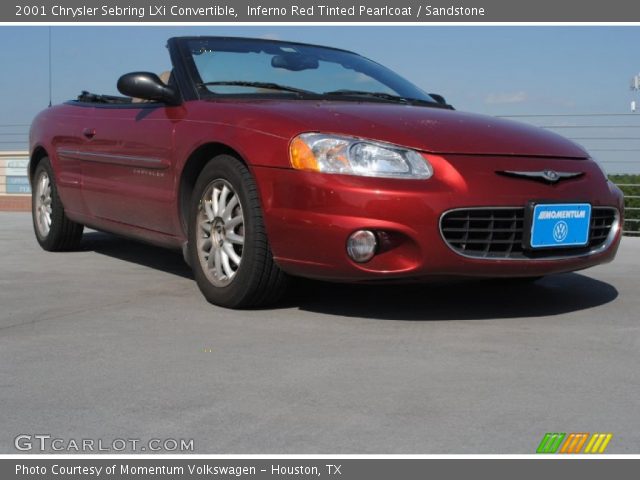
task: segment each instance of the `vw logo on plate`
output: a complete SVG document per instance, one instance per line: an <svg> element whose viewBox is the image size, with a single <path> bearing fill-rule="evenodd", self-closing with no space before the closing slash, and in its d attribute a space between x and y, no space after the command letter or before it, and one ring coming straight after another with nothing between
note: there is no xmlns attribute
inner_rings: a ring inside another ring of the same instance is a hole
<svg viewBox="0 0 640 480"><path fill-rule="evenodd" d="M565 240L568 234L568 224L564 221L558 221L553 228L553 236L556 242L561 242Z"/></svg>

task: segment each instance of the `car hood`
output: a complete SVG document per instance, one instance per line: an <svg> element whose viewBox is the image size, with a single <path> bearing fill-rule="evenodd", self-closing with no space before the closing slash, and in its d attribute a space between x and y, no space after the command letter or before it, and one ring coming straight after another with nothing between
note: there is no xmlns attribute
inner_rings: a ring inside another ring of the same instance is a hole
<svg viewBox="0 0 640 480"><path fill-rule="evenodd" d="M587 152L576 144L554 133L522 123L446 109L381 103L292 100L259 100L248 102L205 102L218 104L225 103L228 109L232 104L238 121L234 123L289 138L302 132L314 131L344 134L388 142L432 153L448 154L506 155L576 158L588 158Z"/></svg>

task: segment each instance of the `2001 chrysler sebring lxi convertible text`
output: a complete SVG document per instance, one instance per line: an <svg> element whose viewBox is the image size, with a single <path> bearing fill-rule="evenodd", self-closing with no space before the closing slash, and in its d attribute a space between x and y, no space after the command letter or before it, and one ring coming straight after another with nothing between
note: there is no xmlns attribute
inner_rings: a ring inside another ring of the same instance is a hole
<svg viewBox="0 0 640 480"><path fill-rule="evenodd" d="M33 188L33 221L38 242L47 250L73 249L79 244L84 226L125 235L163 246L182 249L203 294L210 302L229 307L261 306L277 300L291 275L338 281L418 281L440 276L501 277L529 278L586 268L613 259L619 243L623 209L623 196L582 148L555 134L521 124L454 111L441 96L426 93L379 64L348 51L296 43L241 38L193 37L168 40L173 70L160 75L138 72L123 75L117 83L123 97L82 93L77 100L45 110L34 119L30 134L30 176Z"/></svg>

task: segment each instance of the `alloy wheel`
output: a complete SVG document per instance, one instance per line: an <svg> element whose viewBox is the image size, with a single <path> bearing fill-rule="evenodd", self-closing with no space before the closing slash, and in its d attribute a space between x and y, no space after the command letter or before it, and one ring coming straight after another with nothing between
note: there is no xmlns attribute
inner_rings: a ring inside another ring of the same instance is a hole
<svg viewBox="0 0 640 480"><path fill-rule="evenodd" d="M49 176L46 171L42 171L36 182L35 203L35 210L34 214L39 235L43 238L47 237L51 229L52 203L52 195L51 182Z"/></svg>
<svg viewBox="0 0 640 480"><path fill-rule="evenodd" d="M228 181L221 179L216 179L205 189L200 201L197 219L197 244L198 258L203 271L211 283L219 288L229 285L233 280L241 264L245 237L243 209L238 194Z"/></svg>

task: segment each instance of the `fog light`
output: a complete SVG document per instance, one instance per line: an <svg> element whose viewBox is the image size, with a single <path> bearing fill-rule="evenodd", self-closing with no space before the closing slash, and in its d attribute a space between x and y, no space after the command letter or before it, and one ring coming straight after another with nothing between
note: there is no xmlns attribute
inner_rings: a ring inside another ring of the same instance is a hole
<svg viewBox="0 0 640 480"><path fill-rule="evenodd" d="M360 230L351 234L347 242L347 252L351 259L359 263L363 263L369 261L375 255L377 244L376 236L372 231L366 230Z"/></svg>

